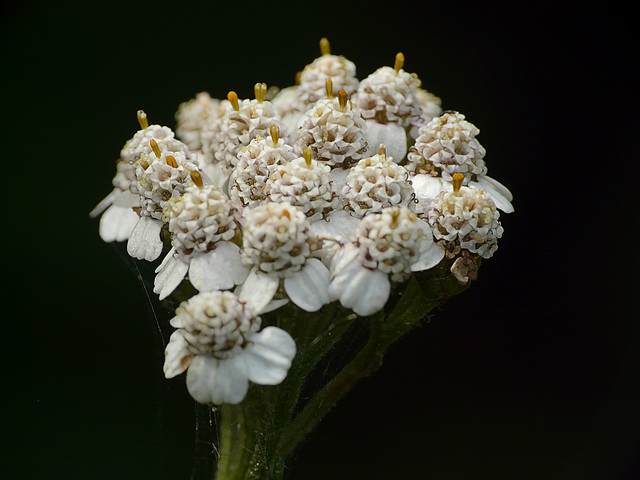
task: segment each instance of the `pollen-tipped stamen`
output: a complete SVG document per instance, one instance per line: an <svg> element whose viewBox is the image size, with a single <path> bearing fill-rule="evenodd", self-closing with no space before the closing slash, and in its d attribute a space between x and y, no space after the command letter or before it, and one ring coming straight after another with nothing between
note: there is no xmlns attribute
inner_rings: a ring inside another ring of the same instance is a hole
<svg viewBox="0 0 640 480"><path fill-rule="evenodd" d="M303 150L303 157L305 160L307 166L310 167L311 167L312 155L313 152L312 151L309 147L305 147Z"/></svg>
<svg viewBox="0 0 640 480"><path fill-rule="evenodd" d="M157 158L160 158L161 156L161 152L158 144L156 140L155 139L151 139L150 141L150 145L153 151Z"/></svg>
<svg viewBox="0 0 640 480"><path fill-rule="evenodd" d="M190 175L193 181L196 185L198 188L202 189L204 185L203 186L203 181L202 177L200 173L196 171L192 171Z"/></svg>
<svg viewBox="0 0 640 480"><path fill-rule="evenodd" d="M320 47L321 55L328 55L331 53L330 50L330 44L327 38L323 37L320 41Z"/></svg>
<svg viewBox="0 0 640 480"><path fill-rule="evenodd" d="M404 54L402 52L398 52L396 55L395 59L394 70L395 70L397 74L403 68L405 60Z"/></svg>
<svg viewBox="0 0 640 480"><path fill-rule="evenodd" d="M460 191L464 178L464 174L460 173L457 173L453 174L453 187L454 193L456 196L460 196Z"/></svg>
<svg viewBox="0 0 640 480"><path fill-rule="evenodd" d="M146 113L142 110L138 110L137 113L137 118L141 129L147 129L149 125Z"/></svg>
<svg viewBox="0 0 640 480"><path fill-rule="evenodd" d="M238 96L235 91L230 91L227 96L228 101L231 103L232 107L235 111L239 111L239 101Z"/></svg>
<svg viewBox="0 0 640 480"><path fill-rule="evenodd" d="M254 87L254 92L256 100L260 103L261 103L265 100L265 96L267 91L267 85L264 83L256 83Z"/></svg>
<svg viewBox="0 0 640 480"><path fill-rule="evenodd" d="M380 144L379 147L378 151L378 155L385 156L386 158L386 148L384 144Z"/></svg>
<svg viewBox="0 0 640 480"><path fill-rule="evenodd" d="M400 209L398 208L393 208L395 209L391 209L390 214L392 218L391 228L396 228L398 224L398 219L400 215Z"/></svg>
<svg viewBox="0 0 640 480"><path fill-rule="evenodd" d="M327 78L325 84L325 89L327 96L328 100L329 99L333 98L333 83L331 79L329 78Z"/></svg>
<svg viewBox="0 0 640 480"><path fill-rule="evenodd" d="M270 126L270 135L272 139L274 145L277 145L279 141L279 136L280 130L279 132L279 127L275 125Z"/></svg>
<svg viewBox="0 0 640 480"><path fill-rule="evenodd" d="M347 93L344 89L340 89L338 92L338 98L340 107L342 111L345 111L347 105L348 97Z"/></svg>
<svg viewBox="0 0 640 480"><path fill-rule="evenodd" d="M171 156L172 155L167 155L166 158L166 163L173 168L178 168L178 165L176 160L175 157Z"/></svg>

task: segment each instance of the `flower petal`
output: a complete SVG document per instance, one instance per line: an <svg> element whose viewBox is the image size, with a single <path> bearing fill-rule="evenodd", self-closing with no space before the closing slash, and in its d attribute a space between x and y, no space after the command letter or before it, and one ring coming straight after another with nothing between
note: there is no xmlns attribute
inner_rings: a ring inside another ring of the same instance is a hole
<svg viewBox="0 0 640 480"><path fill-rule="evenodd" d="M484 190L489 194L496 205L496 207L506 213L513 213L514 208L510 202L510 197L512 200L512 196L509 190L497 181L487 176L479 176L476 182L470 182L469 184L479 189Z"/></svg>
<svg viewBox="0 0 640 480"><path fill-rule="evenodd" d="M443 180L441 177L435 177L425 174L417 174L417 175L410 177L411 182L417 198L420 202L425 210L426 210L434 199L443 191L452 191L453 189L452 184Z"/></svg>
<svg viewBox="0 0 640 480"><path fill-rule="evenodd" d="M238 294L239 299L243 302L257 314L262 313L273 298L280 285L280 279L274 275L268 275L262 272L255 266L247 277L242 285Z"/></svg>
<svg viewBox="0 0 640 480"><path fill-rule="evenodd" d="M91 211L89 215L91 218L95 218L103 212L110 206L114 203L113 202L119 191L119 190L114 189Z"/></svg>
<svg viewBox="0 0 640 480"><path fill-rule="evenodd" d="M159 294L159 299L162 300L172 293L183 280L189 268L189 264L182 260L181 257L174 255L175 250L173 248L167 255L163 261L161 267L157 273L154 282L154 293Z"/></svg>
<svg viewBox="0 0 640 480"><path fill-rule="evenodd" d="M310 258L301 270L284 279L284 289L292 302L302 309L308 312L315 312L330 301L328 292L329 276L329 271L325 265L318 259Z"/></svg>
<svg viewBox="0 0 640 480"><path fill-rule="evenodd" d="M189 280L199 292L231 289L244 281L249 272L248 268L243 264L240 252L240 248L236 245L230 242L223 241L216 244L216 248L210 252L198 254L193 256L190 263L189 274Z"/></svg>
<svg viewBox="0 0 640 480"><path fill-rule="evenodd" d="M276 327L267 327L260 332L253 336L243 355L247 368L248 379L253 382L262 385L275 385L281 383L286 376L296 353L296 344L292 337L285 331Z"/></svg>
<svg viewBox="0 0 640 480"><path fill-rule="evenodd" d="M359 249L353 243L349 243L344 245L333 258L331 262L331 268L330 270L332 278L342 273L345 269L357 267L357 263L359 254Z"/></svg>
<svg viewBox="0 0 640 480"><path fill-rule="evenodd" d="M172 378L186 371L193 359L193 355L188 349L188 344L181 332L177 329L171 336L168 344L165 350L165 358L163 370L164 374L167 379Z"/></svg>
<svg viewBox="0 0 640 480"><path fill-rule="evenodd" d="M329 292L332 298L339 298L341 304L346 308L350 308L359 315L366 316L373 314L383 308L390 294L390 284L387 275L377 270L371 270L364 267L357 261L350 264L348 268L345 268L333 278L329 287Z"/></svg>
<svg viewBox="0 0 640 480"><path fill-rule="evenodd" d="M367 120L366 140L368 145L367 153L365 155L371 156L377 154L379 149L380 144L384 144L387 157L393 158L396 163L400 163L406 155L407 151L407 139L405 130L400 125L393 123L381 124L374 120Z"/></svg>
<svg viewBox="0 0 640 480"><path fill-rule="evenodd" d="M330 175L332 190L333 192L339 195L343 188L346 184L348 174L350 173L350 169L334 168L330 171Z"/></svg>
<svg viewBox="0 0 640 480"><path fill-rule="evenodd" d="M120 207L127 207L131 208L140 205L140 195L136 194L129 191L122 191L117 195L116 195L113 201L113 204Z"/></svg>
<svg viewBox="0 0 640 480"><path fill-rule="evenodd" d="M241 354L230 358L221 360L204 356L195 356L188 370L186 382L188 390L194 399L201 403L230 404L239 404L244 398L248 390L247 368Z"/></svg>
<svg viewBox="0 0 640 480"><path fill-rule="evenodd" d="M281 299L275 299L270 301L267 305L267 306L262 309L260 313L262 314L277 310L279 308L287 304L290 300L287 298L283 298Z"/></svg>
<svg viewBox="0 0 640 480"><path fill-rule="evenodd" d="M429 269L439 264L444 257L445 253L444 249L433 241L433 236L431 228L424 220L418 220L418 224L423 232L423 237L418 243L418 258L416 262L411 265L411 271L415 272Z"/></svg>
<svg viewBox="0 0 640 480"><path fill-rule="evenodd" d="M134 210L128 207L121 207L114 205L110 205L100 218L99 230L99 234L103 241L108 242L118 241L119 242L126 240L130 237L132 231L140 218Z"/></svg>
<svg viewBox="0 0 640 480"><path fill-rule="evenodd" d="M354 238L355 231L360 222L359 218L351 216L347 211L341 210L337 210L330 213L327 218L315 221L311 225L311 232L316 236L345 241L350 241Z"/></svg>
<svg viewBox="0 0 640 480"><path fill-rule="evenodd" d="M160 233L163 225L162 221L146 217L141 217L133 229L127 245L127 252L134 258L142 260L152 261L158 258L162 251L162 241L160 237Z"/></svg>

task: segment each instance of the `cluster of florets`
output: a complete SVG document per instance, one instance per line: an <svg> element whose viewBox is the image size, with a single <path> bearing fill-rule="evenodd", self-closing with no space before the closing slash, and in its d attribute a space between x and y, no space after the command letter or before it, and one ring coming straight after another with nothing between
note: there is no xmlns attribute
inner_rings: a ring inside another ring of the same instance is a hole
<svg viewBox="0 0 640 480"><path fill-rule="evenodd" d="M269 326L261 331L259 315L289 303L312 313L335 300L363 317L383 309L391 291L415 274L444 262L461 284L475 278L477 259L491 257L503 232L498 211L512 212L510 191L486 174L485 151L476 138L480 131L457 112L441 112L440 99L423 88L418 75L404 71L404 56L398 53L393 67L382 67L359 82L353 62L331 54L327 40L321 40L321 56L301 70L295 85L279 90L257 82L254 99L239 99L235 91L218 100L204 91L178 107L175 132L166 126L149 125L144 111L137 112L140 128L121 150L112 191L91 214L102 214L99 233L105 241L127 241L127 251L133 258L159 262L153 290L163 300L187 281L199 292L179 308L171 324L177 328L168 347L164 373L170 377L188 370L187 386L197 400L236 403L245 395L247 382L274 384L283 379L296 349L287 333ZM211 380L203 371L206 366L242 379L237 387Z"/></svg>
<svg viewBox="0 0 640 480"><path fill-rule="evenodd" d="M203 252L211 248L216 242L232 240L236 234L236 222L231 202L221 189L212 185L206 185L201 188L193 184L187 188L182 196L169 200L168 204L164 211L171 236L171 243L179 252L189 254Z"/></svg>

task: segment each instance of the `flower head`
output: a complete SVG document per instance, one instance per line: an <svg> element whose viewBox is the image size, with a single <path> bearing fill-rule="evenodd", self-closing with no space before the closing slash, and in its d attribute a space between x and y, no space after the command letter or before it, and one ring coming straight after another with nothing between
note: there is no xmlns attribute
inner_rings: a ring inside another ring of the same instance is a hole
<svg viewBox="0 0 640 480"><path fill-rule="evenodd" d="M339 299L342 305L353 310L360 315L371 315L383 307L389 296L392 282L400 282L406 280L413 271L425 270L434 266L443 258L444 252L438 248L434 248L432 235L428 226L406 207L385 208L381 213L367 215L360 223L356 231L355 240L345 245L334 258L331 264L331 282L329 288L329 293L332 299Z"/></svg>
<svg viewBox="0 0 640 480"><path fill-rule="evenodd" d="M220 100L214 99L206 92L200 92L192 99L179 105L178 109L175 115L176 121L176 135L188 146L191 151L200 151L202 147L201 133L204 126L212 119L218 118L224 114L225 110L221 106Z"/></svg>
<svg viewBox="0 0 640 480"><path fill-rule="evenodd" d="M474 125L465 120L465 116L457 112L447 112L431 121L427 125L420 129L420 134L408 155L407 170L415 174L422 173L441 177L451 183L453 173L461 173L465 175L465 184L477 175L485 175L487 170L483 158L486 152L475 137L480 132Z"/></svg>
<svg viewBox="0 0 640 480"><path fill-rule="evenodd" d="M406 170L411 173L411 180L417 197L425 210L440 192L452 190L454 174L463 174L463 185L473 186L488 192L498 208L507 213L514 211L511 202L513 198L509 190L497 181L486 175L487 168L483 159L486 152L475 137L479 134L479 129L467 121L464 116L457 112L446 112L439 117L435 118L419 130L420 134L407 156Z"/></svg>
<svg viewBox="0 0 640 480"><path fill-rule="evenodd" d="M187 387L191 395L199 402L221 404L225 403L236 404L242 401L247 393L249 381L263 385L275 385L284 380L296 352L295 342L287 332L275 327L268 327L259 332L262 320L232 293L215 291L198 294L179 306L171 323L177 330L172 335L165 352L164 374L168 379L187 371Z"/></svg>
<svg viewBox="0 0 640 480"><path fill-rule="evenodd" d="M473 187L460 186L462 174L455 174L458 183L454 185L454 192L442 192L432 204L429 210L427 219L433 230L434 239L446 250L448 258L452 258L462 250L475 254L483 258L490 258L497 249L497 240L502 237L503 229L499 221L499 213L492 199L486 192Z"/></svg>
<svg viewBox="0 0 640 480"><path fill-rule="evenodd" d="M199 171L197 158L192 154L187 155L182 152L175 152L156 149L153 154L143 154L136 165L135 178L131 185L132 190L140 196L140 215L162 220L164 208L168 206L168 201L172 198L176 198L183 194L187 186L192 180L191 173Z"/></svg>
<svg viewBox="0 0 640 480"><path fill-rule="evenodd" d="M386 156L383 145L378 154L361 160L351 169L346 180L346 184L343 188L342 193L346 209L353 212L356 216L361 217L370 213L379 213L385 208L395 206L411 207L414 193L406 171L403 167L394 162L392 157Z"/></svg>
<svg viewBox="0 0 640 480"><path fill-rule="evenodd" d="M186 188L182 196L169 200L168 204L164 211L164 217L168 224L168 229L171 235L171 243L178 252L184 254L200 253L209 250L219 241L231 241L236 235L236 229L237 225L234 212L229 199L219 188L211 185L200 186L193 184Z"/></svg>
<svg viewBox="0 0 640 480"><path fill-rule="evenodd" d="M203 152L207 161L219 165L228 173L238 164L238 154L243 147L248 145L257 136L267 137L272 126L280 127L280 137L286 137L286 131L282 126L280 116L273 106L270 101L265 100L266 85L258 83L255 87L256 98L252 100L248 99L240 100L235 92L229 92L227 101L223 102L224 114L217 120L205 125L205 131L202 136Z"/></svg>
<svg viewBox="0 0 640 480"><path fill-rule="evenodd" d="M366 124L359 112L352 105L348 100L347 92L341 89L336 97L330 97L319 101L309 110L305 114L298 131L298 139L295 145L297 151L300 155L305 148L310 148L317 160L325 162L331 166L339 166L347 169L361 159L367 149L367 144L365 138ZM327 93L331 95L331 82L327 81Z"/></svg>
<svg viewBox="0 0 640 480"><path fill-rule="evenodd" d="M292 147L285 143L284 139L280 137L280 129L275 125L270 128L269 136L265 137L259 136L252 140L249 145L241 149L237 156L238 160L237 166L231 175L229 183L229 191L231 198L237 201L244 207L252 208L260 204L267 196L265 188L268 179L279 167L287 164L297 157Z"/></svg>
<svg viewBox="0 0 640 480"><path fill-rule="evenodd" d="M382 67L361 81L353 100L363 117L367 120L371 119L383 124L390 123L396 123L402 127L407 128L418 120L422 113L418 92L421 82L418 77L403 70L404 58L403 53L397 53L395 67Z"/></svg>
<svg viewBox="0 0 640 480"><path fill-rule="evenodd" d="M330 79L334 89L334 96L340 88L344 90L349 94L354 93L358 85L358 81L356 77L356 68L354 63L341 56L331 55L329 41L325 38L320 40L321 56L317 58L303 69L300 75L299 82L299 95L302 102L307 105L311 105L325 96L326 80Z"/></svg>
<svg viewBox="0 0 640 480"><path fill-rule="evenodd" d="M282 276L302 268L311 253L311 243L309 239L309 223L307 218L299 209L288 203L277 203L267 202L252 210L247 217L243 232L243 261L248 265L258 267L263 273L273 273Z"/></svg>
<svg viewBox="0 0 640 480"><path fill-rule="evenodd" d="M299 208L311 222L322 219L337 207L338 199L332 191L329 166L312 158L311 149L305 148L304 155L278 167L276 171L269 177L264 188L265 193L270 202L281 203L289 203Z"/></svg>

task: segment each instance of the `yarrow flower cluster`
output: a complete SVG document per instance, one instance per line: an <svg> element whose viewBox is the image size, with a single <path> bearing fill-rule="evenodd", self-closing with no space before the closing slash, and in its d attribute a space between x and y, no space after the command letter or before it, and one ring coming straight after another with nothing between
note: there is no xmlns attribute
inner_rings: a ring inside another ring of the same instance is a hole
<svg viewBox="0 0 640 480"><path fill-rule="evenodd" d="M398 53L393 67L382 67L359 82L355 65L344 57L331 54L327 40L321 40L321 56L301 70L296 85L278 90L257 82L254 99L241 100L233 90L220 100L203 91L177 108L175 129L148 123L146 113L138 111L139 129L121 150L111 192L90 215L101 216L99 234L105 242L127 242L127 251L133 259L157 262L153 289L161 301L178 291L192 293L178 308L170 324L175 330L166 349L164 371L167 379L186 372L187 389L199 403L237 404L246 396L249 382L270 386L283 382L296 353L296 342L284 329L271 325L263 328L261 315L288 307L316 313L335 301L360 316L370 316L384 309L394 289L401 289L413 276L444 263L461 285L476 278L478 260L491 258L503 233L498 211L513 212L511 192L487 174L486 151L478 141L479 130L457 111L442 112L439 98L424 89L418 75L404 71L404 55Z"/></svg>

